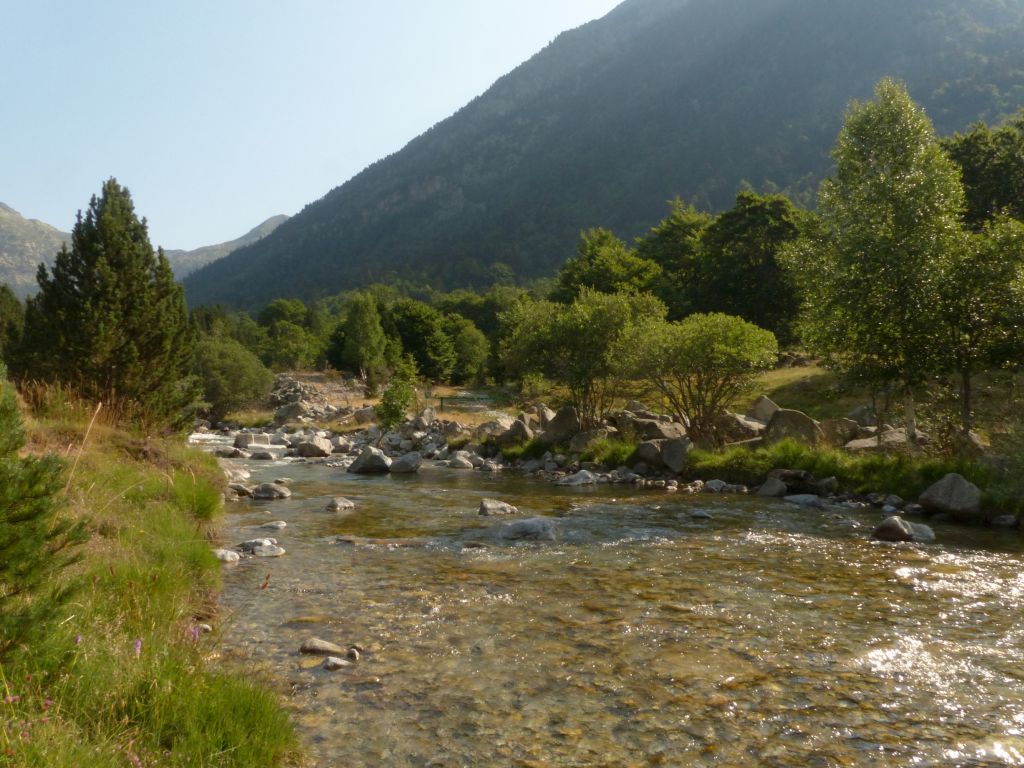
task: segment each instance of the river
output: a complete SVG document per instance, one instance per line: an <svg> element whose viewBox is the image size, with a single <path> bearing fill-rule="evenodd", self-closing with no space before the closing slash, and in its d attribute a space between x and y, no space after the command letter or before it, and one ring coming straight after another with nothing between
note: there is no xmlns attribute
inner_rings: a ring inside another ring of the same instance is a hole
<svg viewBox="0 0 1024 768"><path fill-rule="evenodd" d="M938 545L890 545L867 540L878 511L805 510L780 502L737 496L685 495L626 487L560 488L502 473L491 474L424 467L416 477L358 476L312 463L250 462L254 483L287 476L294 494L289 500L229 505L223 536L227 545L261 535L256 526L275 519L289 524L275 536L288 553L278 559L251 559L225 569L220 640L225 653L270 674L285 690L300 734L318 766L843 766L1018 765L1024 763L1024 573L1021 542L1014 533L936 526ZM477 507L484 496L511 502L525 514L558 518L556 542L504 543L493 532L508 519L479 517ZM329 673L297 649L312 636L362 649L361 658L349 668ZM348 514L325 512L326 501L340 494L358 505Z"/></svg>

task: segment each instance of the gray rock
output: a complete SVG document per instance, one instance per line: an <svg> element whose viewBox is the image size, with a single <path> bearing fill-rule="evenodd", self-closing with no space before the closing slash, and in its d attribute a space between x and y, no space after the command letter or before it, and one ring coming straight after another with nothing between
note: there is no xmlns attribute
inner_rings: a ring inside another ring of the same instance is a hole
<svg viewBox="0 0 1024 768"><path fill-rule="evenodd" d="M233 492L240 497L252 497L253 489L241 483L233 482L228 485L229 490Z"/></svg>
<svg viewBox="0 0 1024 768"><path fill-rule="evenodd" d="M234 441L234 448L245 449L255 445L270 446L270 435L263 433L250 433L244 432L236 435Z"/></svg>
<svg viewBox="0 0 1024 768"><path fill-rule="evenodd" d="M321 458L330 456L336 447L329 440L319 437L311 437L297 444L296 449L297 456L308 458Z"/></svg>
<svg viewBox="0 0 1024 768"><path fill-rule="evenodd" d="M818 482L811 473L805 470L781 469L770 470L767 476L769 480L775 479L785 484L789 494L808 494L819 495L821 491Z"/></svg>
<svg viewBox="0 0 1024 768"><path fill-rule="evenodd" d="M715 429L725 442L732 443L745 441L761 436L766 426L761 422L736 413L726 412L718 415L714 421Z"/></svg>
<svg viewBox="0 0 1024 768"><path fill-rule="evenodd" d="M1009 514L994 517L991 522L992 527L1011 529L1018 527L1018 521L1015 515Z"/></svg>
<svg viewBox="0 0 1024 768"><path fill-rule="evenodd" d="M476 427L474 431L475 440L482 441L489 439L497 439L505 435L518 421L506 414L501 414L496 416L493 420L486 422Z"/></svg>
<svg viewBox="0 0 1024 768"><path fill-rule="evenodd" d="M270 461L275 460L276 456L268 450L258 450L250 453L250 459L256 461Z"/></svg>
<svg viewBox="0 0 1024 768"><path fill-rule="evenodd" d="M277 544L277 540L273 538L260 538L258 539L248 540L237 545L236 549L248 554L252 554L257 547L268 547Z"/></svg>
<svg viewBox="0 0 1024 768"><path fill-rule="evenodd" d="M416 473L422 464L423 459L420 453L416 452L409 452L394 461L390 463L390 472L393 474L409 474Z"/></svg>
<svg viewBox="0 0 1024 768"><path fill-rule="evenodd" d="M274 521L266 523L260 525L259 528L265 530L279 530L283 529L287 526L287 522L283 521Z"/></svg>
<svg viewBox="0 0 1024 768"><path fill-rule="evenodd" d="M758 496L779 498L783 497L789 493L788 487L781 479L777 478L769 477L760 487L757 492Z"/></svg>
<svg viewBox="0 0 1024 768"><path fill-rule="evenodd" d="M344 657L346 653L346 649L336 644L317 638L310 638L303 642L299 650L301 654Z"/></svg>
<svg viewBox="0 0 1024 768"><path fill-rule="evenodd" d="M979 488L959 474L950 473L927 489L919 498L919 502L927 512L934 514L944 513L959 521L974 523L983 521L981 510L982 493Z"/></svg>
<svg viewBox="0 0 1024 768"><path fill-rule="evenodd" d="M235 551L226 549L215 549L213 552L214 556L223 563L237 563L240 559L239 553Z"/></svg>
<svg viewBox="0 0 1024 768"><path fill-rule="evenodd" d="M352 662L346 659L343 659L336 656L329 656L323 661L322 668L327 671L336 671L340 669L352 666Z"/></svg>
<svg viewBox="0 0 1024 768"><path fill-rule="evenodd" d="M518 514L518 509L509 503L498 500L485 498L481 502L478 510L478 514L484 516L511 515Z"/></svg>
<svg viewBox="0 0 1024 768"><path fill-rule="evenodd" d="M881 522L872 533L872 538L877 540L895 542L910 542L929 543L935 541L935 534L929 526L910 522L899 516L890 516Z"/></svg>
<svg viewBox="0 0 1024 768"><path fill-rule="evenodd" d="M376 412L372 406L368 406L357 410L352 414L357 424L362 425L368 424L374 422L376 419Z"/></svg>
<svg viewBox="0 0 1024 768"><path fill-rule="evenodd" d="M854 408L848 415L849 419L854 421L863 427L871 427L877 425L877 418L873 409L870 405L865 404Z"/></svg>
<svg viewBox="0 0 1024 768"><path fill-rule="evenodd" d="M602 428L579 433L573 436L569 444L569 449L570 453L578 454L583 452L593 444L601 440L607 439L611 433L609 429Z"/></svg>
<svg viewBox="0 0 1024 768"><path fill-rule="evenodd" d="M558 411L554 418L550 420L539 438L541 442L547 445L561 445L568 444L571 439L581 431L581 426L579 416L575 408L567 406Z"/></svg>
<svg viewBox="0 0 1024 768"><path fill-rule="evenodd" d="M712 515L705 510L698 510L691 511L690 517L693 519L712 519Z"/></svg>
<svg viewBox="0 0 1024 768"><path fill-rule="evenodd" d="M651 467L664 467L662 451L662 447L667 442L664 440L647 440L638 444L635 451L635 460L646 464Z"/></svg>
<svg viewBox="0 0 1024 768"><path fill-rule="evenodd" d="M728 485L726 482L719 479L713 479L704 483L703 488L706 492L717 493L721 493Z"/></svg>
<svg viewBox="0 0 1024 768"><path fill-rule="evenodd" d="M267 558L283 556L286 552L283 548L275 544L271 544L267 545L261 545L257 546L252 549L252 555L256 557L263 557Z"/></svg>
<svg viewBox="0 0 1024 768"><path fill-rule="evenodd" d="M447 465L453 469L473 469L475 464L466 456L460 455L461 451L449 459Z"/></svg>
<svg viewBox="0 0 1024 768"><path fill-rule="evenodd" d="M562 486L577 486L597 484L597 477L593 473L587 470L580 470L579 472L562 478L556 481L555 485Z"/></svg>
<svg viewBox="0 0 1024 768"><path fill-rule="evenodd" d="M635 419L632 424L633 428L643 440L668 440L686 437L687 433L686 426L677 422L669 422L653 419Z"/></svg>
<svg viewBox="0 0 1024 768"><path fill-rule="evenodd" d="M823 508L824 504L822 499L818 496L813 494L794 494L784 497L785 501L792 504L807 508Z"/></svg>
<svg viewBox="0 0 1024 768"><path fill-rule="evenodd" d="M784 409L780 409L774 413L762 436L765 444L770 444L789 438L814 446L821 445L826 441L823 431L816 421L800 411Z"/></svg>
<svg viewBox="0 0 1024 768"><path fill-rule="evenodd" d="M661 461L668 469L678 474L682 472L687 466L689 459L689 455L694 446L689 437L681 437L665 441L661 447Z"/></svg>
<svg viewBox="0 0 1024 768"><path fill-rule="evenodd" d="M555 540L557 526L553 519L542 517L534 517L504 525L499 533L502 539L513 541L518 540Z"/></svg>
<svg viewBox="0 0 1024 768"><path fill-rule="evenodd" d="M253 498L261 500L276 500L289 498L292 494L291 490L283 485L276 483L262 483L254 488L252 492Z"/></svg>
<svg viewBox="0 0 1024 768"><path fill-rule="evenodd" d="M778 405L765 395L761 395L755 401L747 412L747 417L766 424L770 421L775 412L782 409Z"/></svg>
<svg viewBox="0 0 1024 768"><path fill-rule="evenodd" d="M533 430L522 420L516 419L505 431L493 438L495 444L503 448L520 445L533 439L534 435Z"/></svg>
<svg viewBox="0 0 1024 768"><path fill-rule="evenodd" d="M857 422L850 419L825 419L820 425L825 437L825 442L828 446L837 447L845 446L849 442L858 438L860 426Z"/></svg>
<svg viewBox="0 0 1024 768"><path fill-rule="evenodd" d="M373 446L366 445L362 450L360 454L348 468L348 472L359 474L376 474L385 473L389 471L392 461L379 449Z"/></svg>

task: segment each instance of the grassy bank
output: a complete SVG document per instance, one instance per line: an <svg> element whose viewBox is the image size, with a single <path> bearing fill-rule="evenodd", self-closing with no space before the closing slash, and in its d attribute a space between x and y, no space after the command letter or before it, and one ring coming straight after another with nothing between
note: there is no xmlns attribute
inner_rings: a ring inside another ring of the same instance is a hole
<svg viewBox="0 0 1024 768"><path fill-rule="evenodd" d="M296 742L290 722L273 693L236 672L218 667L214 640L199 628L207 620L216 625L214 600L220 577L220 565L211 553L209 538L221 509L219 471L214 461L176 441L141 438L105 424L82 407L66 402L43 404L39 414L26 420L30 453L56 452L66 457L67 488L62 503L62 515L86 521L90 539L79 548L83 558L60 576L74 590L54 621L36 631L0 668L0 764L16 766L91 766L272 766L296 763Z"/></svg>

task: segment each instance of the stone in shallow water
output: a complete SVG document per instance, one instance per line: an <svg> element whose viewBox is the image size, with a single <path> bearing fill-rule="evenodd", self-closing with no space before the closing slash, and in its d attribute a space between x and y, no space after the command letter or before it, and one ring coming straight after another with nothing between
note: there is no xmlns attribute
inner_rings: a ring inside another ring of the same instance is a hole
<svg viewBox="0 0 1024 768"><path fill-rule="evenodd" d="M284 486L278 483L264 483L257 486L253 489L252 494L253 498L263 500L276 500L289 498L292 494L291 490Z"/></svg>
<svg viewBox="0 0 1024 768"><path fill-rule="evenodd" d="M556 481L555 485L564 486L575 486L596 484L597 478L593 473L587 470L581 470L578 472Z"/></svg>
<svg viewBox="0 0 1024 768"><path fill-rule="evenodd" d="M213 553L215 557L222 562L227 563L237 563L240 559L239 553L232 550L222 549L214 549Z"/></svg>
<svg viewBox="0 0 1024 768"><path fill-rule="evenodd" d="M263 524L259 526L261 529L270 530L280 530L288 526L286 521L274 521Z"/></svg>
<svg viewBox="0 0 1024 768"><path fill-rule="evenodd" d="M822 508L825 504L819 496L812 494L796 494L784 497L784 500L789 503L808 508Z"/></svg>
<svg viewBox="0 0 1024 768"><path fill-rule="evenodd" d="M282 547L275 545L261 545L253 548L252 553L255 557L279 557L287 553Z"/></svg>
<svg viewBox="0 0 1024 768"><path fill-rule="evenodd" d="M935 541L935 534L929 526L910 522L898 516L891 516L882 521L872 533L872 538L881 541L930 543Z"/></svg>
<svg viewBox="0 0 1024 768"><path fill-rule="evenodd" d="M316 637L305 640L299 649L301 654L331 656L344 657L347 652L346 649L334 643Z"/></svg>
<svg viewBox="0 0 1024 768"><path fill-rule="evenodd" d="M326 506L326 511L335 512L354 509L356 505L354 502L344 497L334 497Z"/></svg>
<svg viewBox="0 0 1024 768"><path fill-rule="evenodd" d="M328 671L336 671L343 668L352 666L352 661L334 656L329 656L323 661L322 668Z"/></svg>
<svg viewBox="0 0 1024 768"><path fill-rule="evenodd" d="M518 509L509 503L498 500L485 498L481 502L479 506L478 513L483 516L506 515L518 514Z"/></svg>
<svg viewBox="0 0 1024 768"><path fill-rule="evenodd" d="M501 539L509 540L555 540L556 524L553 519L541 517L536 517L511 523L503 527L500 532Z"/></svg>

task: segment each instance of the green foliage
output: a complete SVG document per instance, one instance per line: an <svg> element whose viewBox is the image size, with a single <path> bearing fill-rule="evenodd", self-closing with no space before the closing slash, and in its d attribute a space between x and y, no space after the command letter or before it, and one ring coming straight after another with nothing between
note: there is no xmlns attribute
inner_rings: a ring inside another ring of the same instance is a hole
<svg viewBox="0 0 1024 768"><path fill-rule="evenodd" d="M251 403L268 394L273 384L273 374L260 362L259 358L237 341L229 337L208 336L201 339L195 349L194 370L202 385L209 416L214 420L221 420L230 412L244 405Z"/></svg>
<svg viewBox="0 0 1024 768"><path fill-rule="evenodd" d="M834 151L837 166L835 179L823 182L819 202L825 230L795 247L787 257L804 289L804 336L811 345L842 370L869 381L899 383L909 395L936 368L938 332L941 327L939 287L945 270L963 241L959 218L963 197L957 168L939 148L931 123L903 86L887 79L877 84L874 101L851 105Z"/></svg>
<svg viewBox="0 0 1024 768"><path fill-rule="evenodd" d="M8 286L0 284L0 362L8 363L20 344L24 324L24 317L25 309L23 304Z"/></svg>
<svg viewBox="0 0 1024 768"><path fill-rule="evenodd" d="M340 324L332 336L327 359L336 369L358 371L370 389L374 390L386 371L387 365L386 349L387 343L376 301L369 293L358 293L351 298L344 322Z"/></svg>
<svg viewBox="0 0 1024 768"><path fill-rule="evenodd" d="M966 198L965 222L976 232L1001 212L1020 220L1024 220L1024 108L1012 118L994 130L983 122L974 125L965 133L957 133L941 142L944 148L961 169Z"/></svg>
<svg viewBox="0 0 1024 768"><path fill-rule="evenodd" d="M544 456L552 447L548 444L544 443L536 438L515 446L506 446L501 449L501 452L506 461L510 461L538 459ZM453 448L452 444L449 440L449 449Z"/></svg>
<svg viewBox="0 0 1024 768"><path fill-rule="evenodd" d="M716 426L716 417L750 387L756 374L771 367L777 361L778 347L773 334L737 317L717 313L692 315L676 323L655 319L634 324L621 338L616 353L628 375L647 380L664 396L677 420L690 423L689 432L696 442L716 444L721 443Z"/></svg>
<svg viewBox="0 0 1024 768"><path fill-rule="evenodd" d="M632 458L636 451L637 441L614 438L607 438L592 442L580 456L581 461L590 461L614 468L630 464Z"/></svg>
<svg viewBox="0 0 1024 768"><path fill-rule="evenodd" d="M693 477L706 480L717 479L754 486L762 482L772 469L795 469L808 471L818 478L836 477L842 491L859 493L876 492L895 493L906 499L916 498L931 485L950 472L957 472L984 488L992 479L992 472L981 464L928 457L919 458L903 453L873 453L865 455L816 448L788 439L769 446L752 450L740 447L719 451L695 449L689 454L688 471Z"/></svg>
<svg viewBox="0 0 1024 768"><path fill-rule="evenodd" d="M283 299L279 298L272 301L261 311L257 319L259 324L268 328L279 322L287 322L299 326L306 326L308 311L305 303L298 299Z"/></svg>
<svg viewBox="0 0 1024 768"><path fill-rule="evenodd" d="M314 366L321 352L321 347L315 336L301 326L287 320L277 320L269 327L263 349L261 359L265 365L274 370L308 369Z"/></svg>
<svg viewBox="0 0 1024 768"><path fill-rule="evenodd" d="M69 553L71 547L83 539L83 528L57 516L64 479L64 464L52 454L41 458L18 456L24 444L24 433L13 390L4 377L6 372L0 364L0 662L4 662L24 644L43 636L52 629L51 623L68 597L70 591L57 583L58 574L75 559Z"/></svg>
<svg viewBox="0 0 1024 768"><path fill-rule="evenodd" d="M586 428L593 427L610 404L615 383L621 369L619 341L631 322L664 317L666 307L650 294L606 294L584 287L577 298L569 305L543 301L522 301L502 317L508 331L502 347L502 357L508 370L518 374L540 373L569 388L571 404L575 406Z"/></svg>
<svg viewBox="0 0 1024 768"><path fill-rule="evenodd" d="M480 383L484 376L491 347L486 336L469 319L455 315L446 315L445 320L445 330L452 342L456 358L451 378L453 383L468 385Z"/></svg>
<svg viewBox="0 0 1024 768"><path fill-rule="evenodd" d="M380 402L375 408L377 419L382 428L386 430L390 429L404 421L409 410L416 403L416 383L418 378L414 359L408 355L399 362L389 383L382 395Z"/></svg>
<svg viewBox="0 0 1024 768"><path fill-rule="evenodd" d="M566 261L558 273L556 287L550 296L553 301L570 304L578 295L583 287L604 293L633 292L644 292L649 290L661 273L660 265L650 260L640 257L609 230L598 228L581 233L575 256Z"/></svg>
<svg viewBox="0 0 1024 768"><path fill-rule="evenodd" d="M677 198L671 202L669 215L644 235L637 239L636 255L657 263L663 272L655 282L654 291L667 305L670 319L679 319L692 311L690 303L693 298L688 292L692 279L698 274L704 233L714 219L710 214L698 211L692 204L685 204L681 199Z"/></svg>
<svg viewBox="0 0 1024 768"><path fill-rule="evenodd" d="M412 356L420 373L427 379L438 381L448 381L456 362L456 354L451 338L445 333L443 315L427 304L411 299L398 299L384 313L383 324L387 332L400 340L404 353Z"/></svg>
<svg viewBox="0 0 1024 768"><path fill-rule="evenodd" d="M40 292L28 302L19 366L22 377L71 384L84 396L134 413L139 419L159 425L181 421L184 407L194 400L195 384L188 378L195 338L185 307L184 296L162 251L155 254L149 241L145 222L136 216L129 192L112 179L104 183L101 195L93 197L85 216L79 215L72 234L71 249L62 248L51 271L41 264L38 275Z"/></svg>

